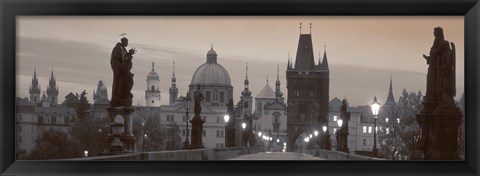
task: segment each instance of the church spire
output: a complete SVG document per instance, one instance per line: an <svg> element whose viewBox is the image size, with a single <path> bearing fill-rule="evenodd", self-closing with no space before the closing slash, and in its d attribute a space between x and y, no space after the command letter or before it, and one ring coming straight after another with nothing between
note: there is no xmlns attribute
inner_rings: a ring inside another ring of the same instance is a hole
<svg viewBox="0 0 480 176"><path fill-rule="evenodd" d="M154 67L155 65L154 61L153 63L152 61L152 70L150 71L155 71Z"/></svg>
<svg viewBox="0 0 480 176"><path fill-rule="evenodd" d="M246 78L244 82L244 91L242 91L242 96L246 97L251 95L251 90L250 92L249 87L248 72L248 63L246 63Z"/></svg>
<svg viewBox="0 0 480 176"><path fill-rule="evenodd" d="M279 74L279 64L277 64L277 76L276 85L275 83L276 87L275 91L276 99L283 99L283 94L280 89L280 85Z"/></svg>
<svg viewBox="0 0 480 176"><path fill-rule="evenodd" d="M175 61L173 61L173 71L171 81L172 81L170 89L169 88L170 97L169 101L170 105L171 105L177 102L178 96L178 88L176 86L175 68Z"/></svg>
<svg viewBox="0 0 480 176"><path fill-rule="evenodd" d="M325 43L324 50L324 54L322 64L322 70L329 70L328 61L326 51L326 45Z"/></svg>
<svg viewBox="0 0 480 176"><path fill-rule="evenodd" d="M34 67L34 73L31 84L29 91L30 97L30 101L34 103L39 103L40 101L40 97L41 91L40 87L38 83L38 79L36 75L36 67Z"/></svg>
<svg viewBox="0 0 480 176"><path fill-rule="evenodd" d="M59 93L58 88L56 84L56 81L54 75L53 69L52 67L51 76L49 80L49 86L47 88L47 92L48 100L51 106L53 106L57 105L58 95Z"/></svg>
<svg viewBox="0 0 480 176"><path fill-rule="evenodd" d="M387 99L385 103L385 105L395 105L396 103L394 99L393 93L392 82L393 78L392 80L392 74L391 76L389 88L389 91Z"/></svg>

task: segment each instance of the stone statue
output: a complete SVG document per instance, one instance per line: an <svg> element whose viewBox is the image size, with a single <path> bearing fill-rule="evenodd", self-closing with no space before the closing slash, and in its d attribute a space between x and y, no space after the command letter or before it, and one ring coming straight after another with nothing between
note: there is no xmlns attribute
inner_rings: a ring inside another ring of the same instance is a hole
<svg viewBox="0 0 480 176"><path fill-rule="evenodd" d="M197 90L195 90L194 95L194 110L195 116L199 116L201 112L201 103L203 100L203 95L200 88L200 84L197 85Z"/></svg>
<svg viewBox="0 0 480 176"><path fill-rule="evenodd" d="M452 49L448 48L449 49L440 59L440 61L438 67L438 73L439 101L439 108L441 108L447 106L455 106L455 103L453 97L454 97L456 92L455 87L455 46L453 42L451 43Z"/></svg>
<svg viewBox="0 0 480 176"><path fill-rule="evenodd" d="M131 94L131 90L133 86L133 75L130 71L132 64L131 60L133 59L133 54L135 54L135 49L131 49L127 52L126 48L128 45L128 38L123 37L120 42L116 44L112 51L111 56L111 66L113 73L112 93L112 97L109 105L116 107L127 106L131 106L132 102L133 95Z"/></svg>
<svg viewBox="0 0 480 176"><path fill-rule="evenodd" d="M434 29L434 38L435 36L434 42L430 50L430 56L423 55L423 56L426 60L428 65L429 65L427 76L427 86L426 97L437 97L439 89L438 88L438 80L439 82L438 73L438 69L439 61L445 54L445 52L450 50L449 47L449 42L444 39L443 30L441 27L437 27L435 28Z"/></svg>

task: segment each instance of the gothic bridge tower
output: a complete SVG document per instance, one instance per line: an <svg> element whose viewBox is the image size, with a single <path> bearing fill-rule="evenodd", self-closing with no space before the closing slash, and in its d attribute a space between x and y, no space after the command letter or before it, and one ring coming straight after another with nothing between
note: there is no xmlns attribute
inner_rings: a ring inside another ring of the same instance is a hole
<svg viewBox="0 0 480 176"><path fill-rule="evenodd" d="M287 124L287 130L288 134L287 151L292 152L301 147L300 144L303 140L302 136L311 134L315 130L321 131L321 126L327 125L328 119L329 87L329 72L328 63L325 50L322 63L315 65L311 31L309 35L300 33L298 45L294 67L289 58L286 74L288 95Z"/></svg>

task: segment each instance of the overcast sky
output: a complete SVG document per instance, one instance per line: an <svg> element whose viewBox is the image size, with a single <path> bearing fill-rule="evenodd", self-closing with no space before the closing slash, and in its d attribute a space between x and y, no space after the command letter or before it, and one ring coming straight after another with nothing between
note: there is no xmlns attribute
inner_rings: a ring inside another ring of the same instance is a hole
<svg viewBox="0 0 480 176"><path fill-rule="evenodd" d="M269 85L274 89L276 77L277 64L280 65L280 79L285 98L287 98L285 71L289 52L295 57L300 32L299 23L303 23L302 33L310 33L309 23L313 23L311 30L316 63L326 48L330 70L330 98L346 98L352 106L371 104L375 94L382 103L387 99L390 76L392 75L395 101L405 87L408 91L421 91L425 95L427 66L422 54L428 54L433 42L433 28L439 26L444 29L445 39L456 43L457 71L457 100L464 91L464 17L415 17L329 17L325 16L293 17L198 17L185 16L133 17L116 16L64 17L17 16L17 97L29 97L28 91L35 66L42 91L46 90L52 68L60 91L59 102L63 102L65 94L87 90L89 100L93 103L92 94L100 79L105 81L110 99L113 74L110 65L110 55L113 47L120 39L119 34L126 33L129 40L129 47L137 47L138 53L134 56L132 72L134 76L133 97L134 106L138 103L145 105L146 76L151 69L151 63L155 61L155 68L160 77L161 104L168 104L169 98L168 90L171 85L172 61L176 62L176 73L179 95L184 95L191 81L194 71L202 64L206 62L206 54L212 44L218 55L218 63L224 66L229 72L234 90L234 101L238 102L245 77L245 65L248 61L249 71L250 89L254 98L266 84L267 74L269 79Z"/></svg>

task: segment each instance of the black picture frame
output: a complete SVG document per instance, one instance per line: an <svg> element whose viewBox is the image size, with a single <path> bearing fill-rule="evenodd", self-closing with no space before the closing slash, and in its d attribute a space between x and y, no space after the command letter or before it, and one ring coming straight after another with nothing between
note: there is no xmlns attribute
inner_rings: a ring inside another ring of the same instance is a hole
<svg viewBox="0 0 480 176"><path fill-rule="evenodd" d="M0 51L1 55L0 64L0 97L1 103L0 114L0 172L4 175L139 175L241 175L249 174L256 175L393 175L458 175L471 176L479 174L479 120L479 81L480 35L480 5L478 0L302 0L298 1L290 0L229 0L209 0L201 1L185 0L141 1L127 0L107 0L103 1L85 0L40 0L36 1L26 0L0 0L1 19L0 24ZM15 17L19 15L119 15L217 15L276 15L280 16L297 15L403 15L407 16L420 15L452 15L465 17L465 82L466 120L465 161L281 161L15 161L15 116L16 66L15 62L16 30Z"/></svg>

